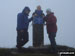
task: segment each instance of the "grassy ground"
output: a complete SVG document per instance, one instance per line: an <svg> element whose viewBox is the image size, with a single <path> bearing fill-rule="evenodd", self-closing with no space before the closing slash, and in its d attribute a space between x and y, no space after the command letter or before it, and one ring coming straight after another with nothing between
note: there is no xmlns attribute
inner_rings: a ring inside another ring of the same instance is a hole
<svg viewBox="0 0 75 56"><path fill-rule="evenodd" d="M2 48L0 50L0 56L55 56L55 54L49 54L37 53L24 53L12 54L10 49L6 49Z"/></svg>
<svg viewBox="0 0 75 56"><path fill-rule="evenodd" d="M4 49L0 49L0 56L56 56L53 54L48 54L36 53L24 53L12 54L10 50L11 49L6 49L2 48Z"/></svg>
<svg viewBox="0 0 75 56"><path fill-rule="evenodd" d="M13 54L12 55L11 50L17 50L15 49L4 48L0 48L0 56L56 56L58 55L47 53L49 54L45 53L35 52L32 53L32 52L27 53L29 52L25 53L21 53ZM75 48L73 48L65 46L58 46L59 53L61 51L75 51ZM36 51L37 51L37 50L36 49ZM39 49L39 51L40 51L40 50Z"/></svg>

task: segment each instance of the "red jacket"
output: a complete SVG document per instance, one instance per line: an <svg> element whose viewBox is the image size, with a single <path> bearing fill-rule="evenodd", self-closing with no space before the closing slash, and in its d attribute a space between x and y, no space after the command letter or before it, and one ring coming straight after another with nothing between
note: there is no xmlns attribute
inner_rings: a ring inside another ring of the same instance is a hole
<svg viewBox="0 0 75 56"><path fill-rule="evenodd" d="M57 25L56 24L57 20L55 16L54 17L54 13L50 13L52 14L46 15L45 19L47 27L47 32L49 33L53 32L57 32Z"/></svg>

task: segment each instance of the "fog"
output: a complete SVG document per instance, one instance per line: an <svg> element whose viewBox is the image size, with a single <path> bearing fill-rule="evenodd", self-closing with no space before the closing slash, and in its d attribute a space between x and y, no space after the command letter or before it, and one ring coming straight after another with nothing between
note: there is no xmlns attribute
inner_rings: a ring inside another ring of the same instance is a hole
<svg viewBox="0 0 75 56"><path fill-rule="evenodd" d="M22 12L22 11L25 6L29 6L31 10L29 17L31 17L33 12L35 11L37 5L41 5L43 12L44 10L45 15L47 13L45 13L47 8L49 8L54 12L56 17L57 17L57 22L58 30L56 38L56 41L58 45L64 45L68 46L73 47L75 48L75 0L0 0L0 47L10 48L14 48L16 44L16 38L17 34L16 30L17 20L17 14L21 12ZM29 29L29 42L23 47L27 47L32 46L32 26L30 22ZM45 45L50 44L46 30L46 25L44 28L44 38L45 36L44 41L44 43Z"/></svg>

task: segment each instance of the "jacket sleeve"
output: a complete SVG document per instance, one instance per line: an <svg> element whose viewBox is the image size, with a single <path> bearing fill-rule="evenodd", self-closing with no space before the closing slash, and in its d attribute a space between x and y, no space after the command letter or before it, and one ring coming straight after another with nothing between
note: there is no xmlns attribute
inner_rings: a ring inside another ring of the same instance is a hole
<svg viewBox="0 0 75 56"><path fill-rule="evenodd" d="M32 16L29 20L30 23L33 19L33 18Z"/></svg>
<svg viewBox="0 0 75 56"><path fill-rule="evenodd" d="M45 23L47 21L47 17L45 15L44 19Z"/></svg>
<svg viewBox="0 0 75 56"><path fill-rule="evenodd" d="M30 23L33 19L33 18L32 16L29 20ZM32 14L32 15L33 16L35 13Z"/></svg>

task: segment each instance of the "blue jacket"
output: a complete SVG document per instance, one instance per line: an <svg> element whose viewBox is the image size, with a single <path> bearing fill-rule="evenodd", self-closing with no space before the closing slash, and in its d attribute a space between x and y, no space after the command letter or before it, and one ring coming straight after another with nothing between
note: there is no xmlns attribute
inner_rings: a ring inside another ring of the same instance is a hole
<svg viewBox="0 0 75 56"><path fill-rule="evenodd" d="M33 20L33 24L43 24L44 23L43 16L43 12L44 11L40 10L41 11L37 10L33 13L38 15L36 16L35 16Z"/></svg>
<svg viewBox="0 0 75 56"><path fill-rule="evenodd" d="M29 26L28 20L29 22L28 17L29 16L25 13L19 13L17 17L17 30L21 30L26 29L28 30L28 24Z"/></svg>

